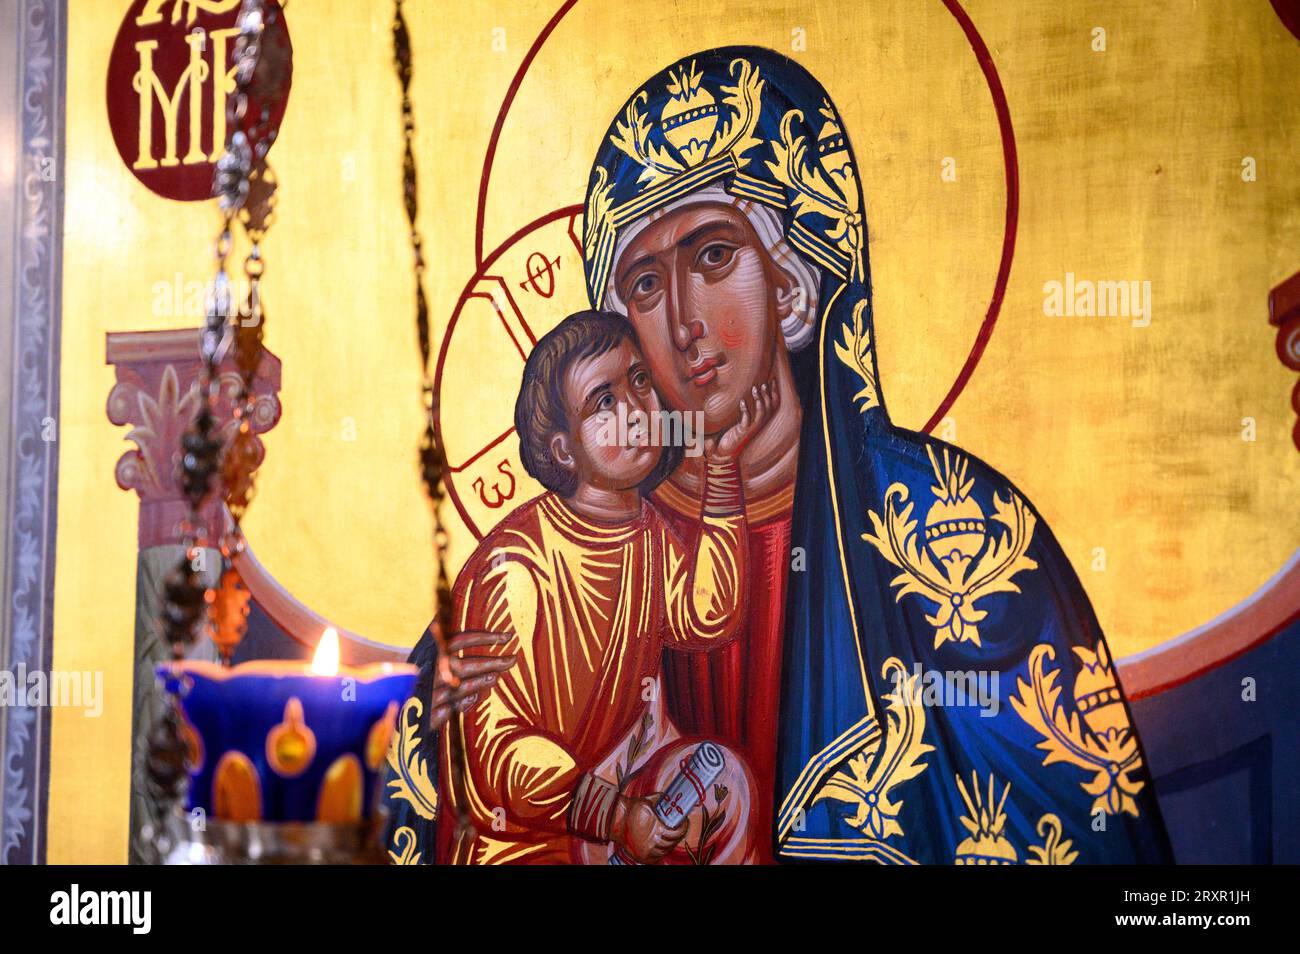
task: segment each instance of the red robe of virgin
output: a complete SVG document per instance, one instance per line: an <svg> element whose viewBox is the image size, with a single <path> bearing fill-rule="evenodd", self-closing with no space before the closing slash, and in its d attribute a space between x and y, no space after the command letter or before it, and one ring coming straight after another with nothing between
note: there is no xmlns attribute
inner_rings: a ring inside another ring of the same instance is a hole
<svg viewBox="0 0 1300 954"><path fill-rule="evenodd" d="M761 863L774 863L771 848L772 817L775 797L776 751L787 573L789 573L793 484L764 498L745 501L748 520L748 569L742 591L742 624L733 642L706 653L665 652L663 667L664 691L669 714L681 733L712 738L738 751L747 761L755 779L754 824L759 835L758 858ZM700 500L668 481L655 490L653 498L677 535L690 540L699 520Z"/></svg>

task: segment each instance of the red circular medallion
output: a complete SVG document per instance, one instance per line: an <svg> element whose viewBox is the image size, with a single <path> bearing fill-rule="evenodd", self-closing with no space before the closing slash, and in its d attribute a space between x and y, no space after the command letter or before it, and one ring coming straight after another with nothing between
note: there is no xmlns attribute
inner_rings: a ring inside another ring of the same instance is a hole
<svg viewBox="0 0 1300 954"><path fill-rule="evenodd" d="M142 184L163 197L187 202L210 198L215 163L226 141L226 97L234 88L233 58L238 32L239 0L134 0L120 26L109 60L106 96L109 121L119 156ZM262 37L263 53L243 123L246 131L253 129L266 105L270 129L278 128L286 107L292 70L292 48L283 12L276 0L266 0L267 25Z"/></svg>

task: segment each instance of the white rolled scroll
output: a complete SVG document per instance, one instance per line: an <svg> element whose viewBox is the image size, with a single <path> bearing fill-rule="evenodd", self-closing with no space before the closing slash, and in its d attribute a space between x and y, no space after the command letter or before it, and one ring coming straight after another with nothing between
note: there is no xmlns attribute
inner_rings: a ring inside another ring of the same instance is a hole
<svg viewBox="0 0 1300 954"><path fill-rule="evenodd" d="M656 817L667 827L677 827L704 798L709 786L715 782L725 767L725 759L720 747L711 742L703 742L697 747L665 790L655 808ZM610 855L609 864L614 865L636 864L619 850Z"/></svg>

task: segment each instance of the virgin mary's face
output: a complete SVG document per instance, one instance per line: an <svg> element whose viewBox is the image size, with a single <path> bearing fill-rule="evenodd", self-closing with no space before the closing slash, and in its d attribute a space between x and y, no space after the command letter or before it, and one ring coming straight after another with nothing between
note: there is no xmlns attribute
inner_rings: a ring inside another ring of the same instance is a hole
<svg viewBox="0 0 1300 954"><path fill-rule="evenodd" d="M793 280L774 263L746 216L734 207L721 203L702 203L677 209L646 227L620 254L613 280L636 331L652 375L667 404L680 411L704 411L705 433L716 434L738 420L740 401L772 376L777 348L784 347L779 330L781 320L789 314L793 295Z"/></svg>

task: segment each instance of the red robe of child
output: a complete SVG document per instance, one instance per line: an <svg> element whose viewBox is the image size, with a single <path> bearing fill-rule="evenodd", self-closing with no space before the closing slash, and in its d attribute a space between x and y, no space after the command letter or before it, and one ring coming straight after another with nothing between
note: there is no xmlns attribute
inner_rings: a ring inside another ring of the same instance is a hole
<svg viewBox="0 0 1300 954"><path fill-rule="evenodd" d="M653 755L679 737L663 716L656 684L664 644L707 654L733 637L737 625L741 583L748 575L738 472L720 463L709 472L709 507L696 502L687 537L679 539L655 506L646 502L637 520L610 528L583 519L551 493L522 506L491 531L461 572L454 591L457 629L509 633L509 644L475 651L476 655L514 654L516 663L480 701L460 715L467 759L465 810L472 822L473 836L454 846L439 830L442 861L467 864L601 862L610 852L591 854L586 846L607 842L611 810L624 780L654 761ZM727 802L737 855L752 859L747 790L744 763L737 762L728 781L709 796ZM442 798L452 800L448 745L442 745ZM667 778L677 765L658 766Z"/></svg>

